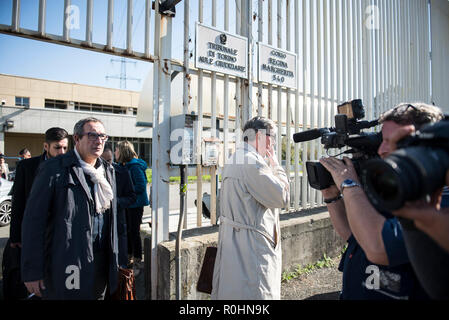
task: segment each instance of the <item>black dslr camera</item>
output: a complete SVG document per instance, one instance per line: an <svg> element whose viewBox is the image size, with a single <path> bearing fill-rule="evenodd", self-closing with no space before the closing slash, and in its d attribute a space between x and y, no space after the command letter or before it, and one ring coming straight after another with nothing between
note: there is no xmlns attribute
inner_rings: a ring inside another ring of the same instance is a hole
<svg viewBox="0 0 449 320"><path fill-rule="evenodd" d="M432 194L436 190L444 186L446 172L449 168L449 119L447 115L445 120L426 125L414 134L401 140L397 145L398 149L383 160L379 159L373 159L365 163L362 173L362 178L367 196L374 205L390 211L401 208L406 201L416 200Z"/></svg>
<svg viewBox="0 0 449 320"><path fill-rule="evenodd" d="M358 121L366 115L361 99L357 99L337 105L338 113L335 117L335 128L326 128L314 129L294 134L293 137L295 143L312 140L321 137L321 141L325 149L334 148L342 148L347 146L353 149L342 152L346 154L353 154L352 160L358 174L360 174L360 165L365 161L372 158L377 157L377 151L382 141L381 133L365 133L360 130L370 128L378 124L378 120L368 121ZM330 187L334 182L330 173L318 162L312 162L308 161L306 166L310 187L320 190Z"/></svg>

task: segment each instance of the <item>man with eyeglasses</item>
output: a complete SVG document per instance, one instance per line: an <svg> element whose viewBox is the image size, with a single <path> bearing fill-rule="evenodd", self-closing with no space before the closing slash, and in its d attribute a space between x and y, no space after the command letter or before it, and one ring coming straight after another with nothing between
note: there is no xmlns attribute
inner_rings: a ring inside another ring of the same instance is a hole
<svg viewBox="0 0 449 320"><path fill-rule="evenodd" d="M341 259L339 270L343 272L343 285L340 298L346 300L370 300L407 299L414 300L429 299L420 283L412 267L403 236L403 227L392 213L377 210L369 201L361 185L353 164L351 160L345 157L343 161L330 157L319 160L332 175L335 185L321 191L328 208L331 220L336 231L348 244L347 248ZM443 114L439 108L422 103L411 104L403 103L385 112L380 116L379 121L382 125L382 142L378 150L379 157L384 158L394 151L389 143L397 130L405 126L412 124L418 129L425 124L442 120Z"/></svg>
<svg viewBox="0 0 449 320"><path fill-rule="evenodd" d="M251 119L244 125L244 141L226 163L223 170L220 206L220 223L217 255L214 268L213 281L212 299L222 300L237 299L245 300L280 299L282 260L279 209L287 206L289 199L289 183L287 175L278 162L274 146L276 131L275 123L271 120L259 116Z"/></svg>
<svg viewBox="0 0 449 320"><path fill-rule="evenodd" d="M29 292L47 299L79 300L104 299L108 288L110 294L116 290L118 279L118 257L117 216L116 183L112 166L101 158L107 137L103 123L95 118L86 118L76 123L73 134L75 149L62 156L51 159L42 164L35 179L26 207L22 228L22 277Z"/></svg>

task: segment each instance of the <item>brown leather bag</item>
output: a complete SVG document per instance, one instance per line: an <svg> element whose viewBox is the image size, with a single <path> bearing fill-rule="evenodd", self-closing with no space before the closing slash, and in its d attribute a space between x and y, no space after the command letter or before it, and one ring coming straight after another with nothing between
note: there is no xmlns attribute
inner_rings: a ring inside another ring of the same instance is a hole
<svg viewBox="0 0 449 320"><path fill-rule="evenodd" d="M112 296L112 300L137 300L136 296L135 279L134 273L132 269L119 268L119 276L118 287L116 291Z"/></svg>
<svg viewBox="0 0 449 320"><path fill-rule="evenodd" d="M212 286L214 266L217 252L217 247L207 247L203 262L202 268L200 274L197 284L197 291L205 293L211 294L212 290Z"/></svg>

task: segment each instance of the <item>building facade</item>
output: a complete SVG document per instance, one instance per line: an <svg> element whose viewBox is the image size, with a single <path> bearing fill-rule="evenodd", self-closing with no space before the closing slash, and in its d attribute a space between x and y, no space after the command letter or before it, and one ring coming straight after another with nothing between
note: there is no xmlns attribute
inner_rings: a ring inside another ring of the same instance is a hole
<svg viewBox="0 0 449 320"><path fill-rule="evenodd" d="M132 141L139 156L151 166L151 149L152 127L136 127L136 118L140 95L138 92L47 80L0 74L0 99L1 103L0 114L0 150L7 158L7 162L11 168L15 168L16 160L8 157L17 157L20 150L28 147L33 157L42 153L45 132L48 128L57 126L66 129L72 136L74 124L79 120L88 117L95 117L104 122L107 133L110 137L109 142L113 149L118 141L126 139Z"/></svg>

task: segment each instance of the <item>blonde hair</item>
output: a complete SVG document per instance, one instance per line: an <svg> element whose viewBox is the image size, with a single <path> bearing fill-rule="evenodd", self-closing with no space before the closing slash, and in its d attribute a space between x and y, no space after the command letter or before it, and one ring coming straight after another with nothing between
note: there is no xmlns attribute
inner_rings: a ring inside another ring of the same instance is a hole
<svg viewBox="0 0 449 320"><path fill-rule="evenodd" d="M117 160L118 163L126 163L130 161L134 158L138 157L134 149L134 147L132 143L126 140L118 142L118 143L116 147L117 148L119 152L119 156Z"/></svg>

